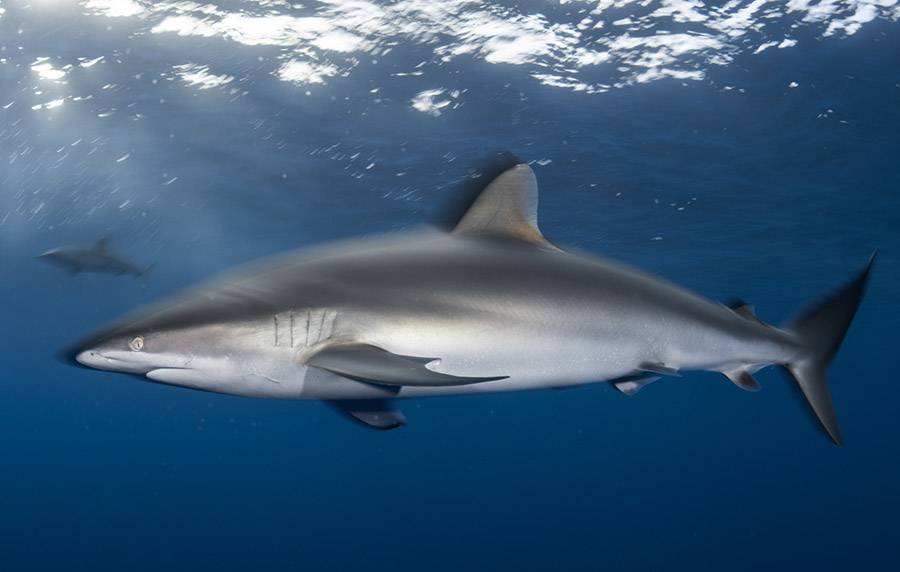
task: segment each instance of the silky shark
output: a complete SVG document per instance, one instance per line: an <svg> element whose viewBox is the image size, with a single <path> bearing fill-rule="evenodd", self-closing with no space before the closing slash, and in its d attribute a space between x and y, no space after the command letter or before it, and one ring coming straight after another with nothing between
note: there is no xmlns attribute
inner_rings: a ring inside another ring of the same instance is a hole
<svg viewBox="0 0 900 572"><path fill-rule="evenodd" d="M275 398L325 400L350 417L373 428L390 429L406 423L396 404L397 398L567 387L605 381L630 396L654 380L693 370L719 371L737 386L750 391L760 388L752 373L771 364L784 367L796 381L828 435L839 445L842 437L826 381L826 369L841 342L861 300L873 260L841 290L780 328L763 323L746 303L728 307L617 263L561 249L543 237L537 223L538 187L532 168L520 163L494 178L477 196L451 232L425 231L357 240L286 255L231 274L111 325L67 352L67 357L91 368L137 375L161 383L235 395Z"/></svg>
<svg viewBox="0 0 900 572"><path fill-rule="evenodd" d="M93 246L65 246L52 249L37 257L64 268L73 276L83 272L103 273L117 275L132 275L137 278L144 277L151 270L153 265L142 269L120 256L112 252L109 246L110 238L100 238Z"/></svg>

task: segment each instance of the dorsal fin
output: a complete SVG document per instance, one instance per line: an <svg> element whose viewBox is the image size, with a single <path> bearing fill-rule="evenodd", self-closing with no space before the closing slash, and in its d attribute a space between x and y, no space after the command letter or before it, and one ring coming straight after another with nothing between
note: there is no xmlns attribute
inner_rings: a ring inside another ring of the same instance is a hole
<svg viewBox="0 0 900 572"><path fill-rule="evenodd" d="M537 225L538 189L536 178L531 168L525 164L518 164L502 173L483 189L452 231L458 234L485 235L513 238L545 246L555 247L544 238Z"/></svg>
<svg viewBox="0 0 900 572"><path fill-rule="evenodd" d="M106 236L97 240L95 248L98 252L105 253L108 251L110 240L110 236Z"/></svg>

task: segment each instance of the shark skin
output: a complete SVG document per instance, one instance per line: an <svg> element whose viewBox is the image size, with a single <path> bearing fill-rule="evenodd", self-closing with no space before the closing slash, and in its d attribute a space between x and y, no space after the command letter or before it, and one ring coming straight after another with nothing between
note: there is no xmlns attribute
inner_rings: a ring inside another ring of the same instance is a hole
<svg viewBox="0 0 900 572"><path fill-rule="evenodd" d="M65 246L52 249L38 256L38 258L65 269L73 276L83 272L99 273L117 275L131 275L137 278L145 277L152 267L140 268L122 257L111 252L109 248L109 240L105 238L97 241L95 245L87 247L75 246Z"/></svg>
<svg viewBox="0 0 900 572"><path fill-rule="evenodd" d="M404 425L405 417L393 407L397 398L571 387L608 380L630 396L652 381L699 369L721 372L741 388L757 389L751 373L770 365L780 365L791 371L832 440L839 443L841 438L823 374L858 306L872 262L850 285L785 329L760 322L747 305L735 310L618 263L582 253L564 251L544 238L537 225L537 183L531 168L521 163L495 178L476 199L452 232L422 231L345 242L281 256L240 270L123 319L68 350L67 357L86 367L141 376L155 382L227 394L268 398L325 400L358 422L383 430Z"/></svg>

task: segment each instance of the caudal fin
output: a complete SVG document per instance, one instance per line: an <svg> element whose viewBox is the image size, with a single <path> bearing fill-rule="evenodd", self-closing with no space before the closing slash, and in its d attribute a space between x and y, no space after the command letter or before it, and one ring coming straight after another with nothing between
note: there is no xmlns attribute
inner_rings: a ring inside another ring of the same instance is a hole
<svg viewBox="0 0 900 572"><path fill-rule="evenodd" d="M153 263L149 265L145 268L145 269L139 272L136 276L136 277L141 278L147 278L150 272L155 268L156 264L157 263Z"/></svg>
<svg viewBox="0 0 900 572"><path fill-rule="evenodd" d="M786 329L794 333L808 349L808 353L801 360L784 366L797 383L816 416L832 440L839 445L843 443L836 413L827 384L826 370L841 344L863 297L868 278L875 259L874 252L865 267L854 279L839 290L789 323Z"/></svg>

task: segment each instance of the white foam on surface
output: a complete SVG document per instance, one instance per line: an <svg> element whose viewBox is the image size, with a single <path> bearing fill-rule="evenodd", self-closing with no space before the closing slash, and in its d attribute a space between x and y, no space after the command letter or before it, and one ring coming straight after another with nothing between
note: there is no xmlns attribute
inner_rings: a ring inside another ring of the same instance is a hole
<svg viewBox="0 0 900 572"><path fill-rule="evenodd" d="M82 4L88 11L98 15L115 18L135 16L143 14L146 12L142 4L133 0L85 0Z"/></svg>
<svg viewBox="0 0 900 572"><path fill-rule="evenodd" d="M31 70L36 73L41 80L45 80L53 82L61 82L66 76L67 70L55 67L46 56L36 59L31 65Z"/></svg>
<svg viewBox="0 0 900 572"><path fill-rule="evenodd" d="M188 63L174 66L175 73L177 77L187 84L195 86L202 90L223 86L233 81L234 77L224 74L218 75L210 72L208 66L200 65L193 63Z"/></svg>
<svg viewBox="0 0 900 572"><path fill-rule="evenodd" d="M452 92L448 94L446 89L441 88L430 89L419 92L411 101L411 105L414 109L433 116L439 116L445 108L449 107L458 96L458 92Z"/></svg>
<svg viewBox="0 0 900 572"><path fill-rule="evenodd" d="M282 51L271 74L294 84L326 84L330 78L348 74L391 52L398 45L423 48L433 54L424 69L405 71L402 75L423 76L426 70L467 56L494 65L522 67L528 76L548 86L599 94L609 89L665 79L692 81L705 79L711 67L729 64L740 53L758 54L770 49L795 47L794 30L800 26L810 27L821 38L850 36L877 19L900 20L900 0L787 0L784 4L765 0L733 0L715 5L696 0L560 0L569 13L537 5L498 5L472 0L398 0L389 4L368 0L325 0L309 6L274 0L257 0L244 7L187 1L81 0L86 12L108 18L133 18L142 22L149 33L218 38L248 46L268 46Z"/></svg>
<svg viewBox="0 0 900 572"><path fill-rule="evenodd" d="M306 84L323 84L327 78L338 75L339 71L336 67L329 64L324 64L311 61L292 59L281 66L276 73L280 79L301 85Z"/></svg>

